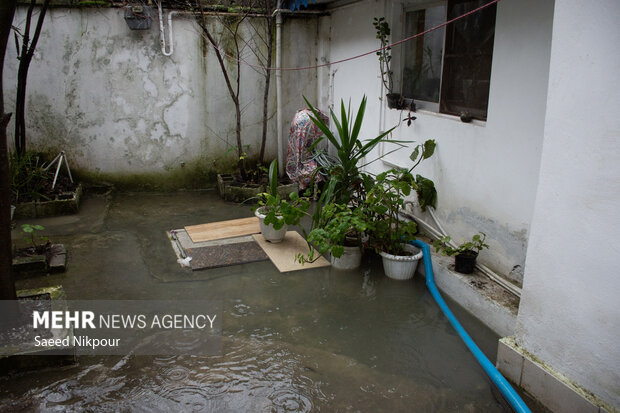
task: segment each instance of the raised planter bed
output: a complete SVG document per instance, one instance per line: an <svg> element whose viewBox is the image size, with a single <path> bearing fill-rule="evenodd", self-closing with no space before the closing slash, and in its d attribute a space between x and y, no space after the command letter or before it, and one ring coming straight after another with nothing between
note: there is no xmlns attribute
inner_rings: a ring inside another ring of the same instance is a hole
<svg viewBox="0 0 620 413"><path fill-rule="evenodd" d="M233 174L218 174L217 184L220 195L224 200L235 202L244 202L256 197L267 190L266 185L260 184L255 184L239 183ZM278 186L278 192L281 197L287 197L291 192L298 191L298 184L294 183L285 183Z"/></svg>
<svg viewBox="0 0 620 413"><path fill-rule="evenodd" d="M82 186L80 183L74 192L61 193L55 196L55 199L48 201L35 201L17 204L14 213L14 218L17 219L40 218L61 215L73 214L78 212L82 193Z"/></svg>
<svg viewBox="0 0 620 413"><path fill-rule="evenodd" d="M242 184L238 183L232 174L218 174L218 190L221 197L225 200L235 202L243 202L252 198L263 192L264 192L264 186L259 184Z"/></svg>

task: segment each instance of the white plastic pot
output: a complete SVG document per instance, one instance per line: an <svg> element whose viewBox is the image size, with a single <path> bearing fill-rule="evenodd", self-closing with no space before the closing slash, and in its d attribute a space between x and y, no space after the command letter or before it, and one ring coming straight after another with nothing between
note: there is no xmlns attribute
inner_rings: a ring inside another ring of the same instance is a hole
<svg viewBox="0 0 620 413"><path fill-rule="evenodd" d="M272 243L277 243L281 242L286 234L288 225L285 222L281 229L275 230L271 224L267 225L264 222L266 215L262 213L262 208L258 208L255 212L255 216L259 218L259 222L261 233L266 240Z"/></svg>
<svg viewBox="0 0 620 413"><path fill-rule="evenodd" d="M332 255L331 259L332 268L333 267L339 270L351 270L355 269L359 267L361 263L362 253L358 246L348 247L350 246L344 246L344 252L342 256L337 258Z"/></svg>
<svg viewBox="0 0 620 413"><path fill-rule="evenodd" d="M403 244L403 248L413 254L408 256L398 256L386 253L387 252L380 252L382 259L385 274L390 278L398 280L407 280L412 278L415 273L419 260L424 256L421 250L409 244Z"/></svg>

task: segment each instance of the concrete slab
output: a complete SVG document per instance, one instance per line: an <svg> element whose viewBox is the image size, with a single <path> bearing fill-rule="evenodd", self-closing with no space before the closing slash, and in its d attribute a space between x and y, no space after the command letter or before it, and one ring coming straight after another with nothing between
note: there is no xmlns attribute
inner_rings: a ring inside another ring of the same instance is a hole
<svg viewBox="0 0 620 413"><path fill-rule="evenodd" d="M15 344L2 342L0 348L0 374L7 374L13 372L22 372L28 370L39 370L43 368L71 365L76 363L76 359L74 349L67 354L67 349L59 347L46 347L44 350L36 346L34 341ZM40 300L42 296L46 296L50 301L54 301L54 309L66 310L65 293L61 286L52 286L48 287L26 290L18 290L17 295L19 300L26 300L30 297L35 297L34 300ZM67 338L71 339L73 332L73 328L64 328L60 329L49 329L50 339L58 339L62 340Z"/></svg>
<svg viewBox="0 0 620 413"><path fill-rule="evenodd" d="M454 270L453 258L432 253L432 257L435 282L440 290L479 319L501 337L512 335L515 328L519 302L518 298L476 270L473 274L460 274ZM421 264L417 269L421 274L425 275L424 269Z"/></svg>

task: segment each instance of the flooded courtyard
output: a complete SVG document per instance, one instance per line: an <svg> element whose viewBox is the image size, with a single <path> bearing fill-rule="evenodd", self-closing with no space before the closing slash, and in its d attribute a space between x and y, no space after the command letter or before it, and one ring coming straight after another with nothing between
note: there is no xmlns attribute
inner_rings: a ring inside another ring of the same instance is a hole
<svg viewBox="0 0 620 413"><path fill-rule="evenodd" d="M222 354L214 356L79 356L77 366L31 372L0 378L0 411L186 411L223 412L392 411L441 412L508 411L496 391L434 302L420 275L402 283L384 277L380 260L368 255L358 271L338 271L328 267L280 274L270 261L265 261L193 272L179 265L165 232L190 225L251 216L251 206L223 202L214 191L159 194L132 193L87 197L78 215L27 221L45 226L45 234L55 243L65 243L69 256L66 273L17 281L18 290L62 284L68 300L221 300L223 304L222 323ZM455 304L449 303L458 318L490 359L494 361L498 336Z"/></svg>

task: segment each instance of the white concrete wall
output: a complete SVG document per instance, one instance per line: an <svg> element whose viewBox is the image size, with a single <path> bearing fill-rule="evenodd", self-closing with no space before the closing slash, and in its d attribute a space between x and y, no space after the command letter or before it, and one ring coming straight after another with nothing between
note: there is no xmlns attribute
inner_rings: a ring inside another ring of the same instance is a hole
<svg viewBox="0 0 620 413"><path fill-rule="evenodd" d="M554 20L549 89L539 183L527 255L523 292L517 323L516 342L548 365L613 406L620 411L620 273L618 268L620 253L620 121L620 54L617 49L620 42L620 2L609 0L585 4L577 0L556 0Z"/></svg>
<svg viewBox="0 0 620 413"><path fill-rule="evenodd" d="M212 47L200 37L200 30L190 16L178 16L173 19L174 53L171 57L163 56L160 49L158 19L148 31L131 31L123 19L122 9L70 9L54 8L49 11L29 73L26 117L29 149L66 150L74 166L85 170L110 174L133 174L172 171L183 162L201 169L221 169L226 164L235 164L236 151L231 151L226 162L225 155L228 149L236 146L234 109ZM255 155L259 152L262 122L263 76L248 66L242 66L243 143L249 145L248 154ZM284 65L314 64L316 57L316 35L319 21L315 18L285 20L284 45L294 41L294 47L285 47L283 52ZM286 92L284 119L290 119L299 107L302 93L315 97L316 91L316 71L304 71L283 77L283 88ZM14 106L17 63L15 49L11 40L5 62L5 96L8 111ZM276 157L275 100L275 76L272 76L270 102L270 118L267 151L267 159ZM25 8L20 7L13 23L22 28L25 20ZM246 47L244 58L254 63L252 55ZM8 131L12 138L13 122Z"/></svg>
<svg viewBox="0 0 620 413"><path fill-rule="evenodd" d="M358 106L363 94L368 95L368 106L363 131L368 139L398 124L393 137L421 142L432 138L438 142L436 155L420 167L419 172L435 181L439 198L437 212L447 231L458 241L482 230L489 236L490 249L481 253L480 260L520 283L537 184L544 123L553 8L553 1L519 0L504 0L498 4L488 115L487 122L462 123L457 117L422 111L416 112L417 119L411 127L399 122L407 113L386 109L381 100L381 85L378 60L374 54L332 67L333 101L337 103L342 98ZM398 15L389 1L366 0L357 4L334 10L331 17L331 62L380 47L372 24L373 17ZM405 150L386 158L390 163L405 167L410 166L409 151ZM369 166L370 171L377 172L390 166L380 161ZM392 32L393 40L400 40L400 34ZM399 53L397 46L392 53Z"/></svg>

